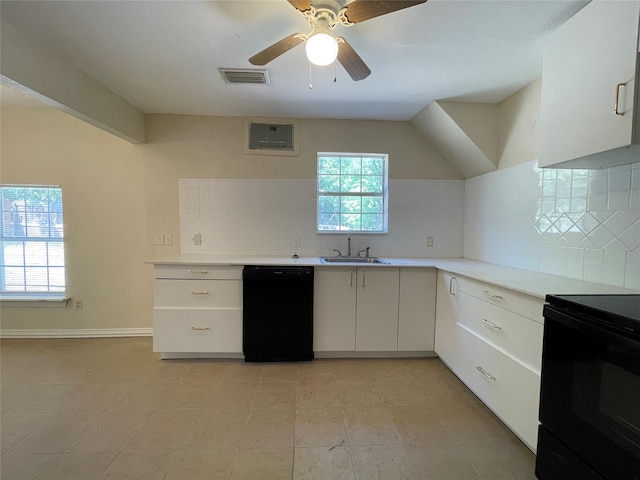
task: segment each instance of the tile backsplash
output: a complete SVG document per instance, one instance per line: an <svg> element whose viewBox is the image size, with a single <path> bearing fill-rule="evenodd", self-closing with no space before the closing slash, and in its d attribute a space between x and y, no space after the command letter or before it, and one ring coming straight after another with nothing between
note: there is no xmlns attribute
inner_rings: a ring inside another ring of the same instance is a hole
<svg viewBox="0 0 640 480"><path fill-rule="evenodd" d="M536 162L528 162L466 180L389 180L389 234L353 234L352 253L369 246L374 256L417 257L462 257L534 271L640 290L640 163L601 170L539 169ZM312 179L254 179L180 178L179 184L180 232L181 252L242 255L290 255L295 252L303 256L329 255L334 248L346 251L346 235L316 233L316 181ZM434 236L434 247L427 247L427 236ZM195 245L195 234L201 234L202 245Z"/></svg>
<svg viewBox="0 0 640 480"><path fill-rule="evenodd" d="M467 180L465 184L464 257L519 268L611 285L640 289L640 163L600 170L552 169L539 169L536 162L528 162Z"/></svg>
<svg viewBox="0 0 640 480"><path fill-rule="evenodd" d="M316 233L316 181L312 179L234 179L212 178L182 178L178 180L181 252L244 255L291 255L295 252L303 256L331 255L334 248L346 253L346 235ZM461 257L463 248L464 180L389 180L389 234L353 234L352 254L370 245L372 256L421 257ZM434 247L427 247L427 236L434 237ZM196 245L193 238L197 234L201 234L202 244Z"/></svg>

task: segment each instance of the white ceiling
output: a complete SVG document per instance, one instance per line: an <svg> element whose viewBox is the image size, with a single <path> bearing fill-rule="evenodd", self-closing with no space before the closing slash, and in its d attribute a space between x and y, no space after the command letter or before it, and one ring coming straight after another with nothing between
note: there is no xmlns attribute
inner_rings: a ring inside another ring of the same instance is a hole
<svg viewBox="0 0 640 480"><path fill-rule="evenodd" d="M1 1L0 10L2 19L35 40L66 63L72 65L146 113L166 113L229 116L258 116L408 120L434 99L486 102L499 102L541 75L541 39L588 2L571 0L435 0L349 27L336 26L336 35L344 36L372 70L371 76L359 82L353 82L339 64L335 68L337 82L333 83L334 67L311 68L313 88L309 89L310 68L302 44L267 65L272 85L233 85L224 83L217 68L254 68L247 58L293 32L308 32L307 20L284 0L144 1Z"/></svg>

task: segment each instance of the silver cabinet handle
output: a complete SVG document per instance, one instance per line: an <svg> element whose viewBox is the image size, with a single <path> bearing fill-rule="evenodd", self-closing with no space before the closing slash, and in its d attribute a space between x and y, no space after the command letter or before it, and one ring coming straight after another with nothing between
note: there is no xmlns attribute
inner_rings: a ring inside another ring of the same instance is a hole
<svg viewBox="0 0 640 480"><path fill-rule="evenodd" d="M452 276L450 279L449 284L449 294L455 296L456 294L453 288L454 281L458 282L457 281L456 277Z"/></svg>
<svg viewBox="0 0 640 480"><path fill-rule="evenodd" d="M198 274L199 275L204 275L208 273L208 271L206 270L189 270L189 273L194 275Z"/></svg>
<svg viewBox="0 0 640 480"><path fill-rule="evenodd" d="M499 300L503 299L503 297L492 293L486 290L484 290L483 293L491 298Z"/></svg>
<svg viewBox="0 0 640 480"><path fill-rule="evenodd" d="M492 381L496 381L496 377L491 375L480 366L476 366L476 369L484 376L488 379Z"/></svg>
<svg viewBox="0 0 640 480"><path fill-rule="evenodd" d="M209 292L207 291L201 291L203 292L195 291L191 291L191 294L194 295L209 295Z"/></svg>
<svg viewBox="0 0 640 480"><path fill-rule="evenodd" d="M618 83L616 86L616 91L614 107L614 111L616 115L623 116L625 112L620 112L619 109L619 100L620 90L622 87L626 87L627 83Z"/></svg>
<svg viewBox="0 0 640 480"><path fill-rule="evenodd" d="M483 318L482 317L482 322L493 329L500 330L502 330L503 329L499 326L498 326Z"/></svg>
<svg viewBox="0 0 640 480"><path fill-rule="evenodd" d="M210 330L210 327L196 327L192 326L191 329L195 331L206 331Z"/></svg>
<svg viewBox="0 0 640 480"><path fill-rule="evenodd" d="M365 273L363 270L362 275L362 287L365 287Z"/></svg>
<svg viewBox="0 0 640 480"><path fill-rule="evenodd" d="M350 273L350 286L353 286L353 271L351 268Z"/></svg>

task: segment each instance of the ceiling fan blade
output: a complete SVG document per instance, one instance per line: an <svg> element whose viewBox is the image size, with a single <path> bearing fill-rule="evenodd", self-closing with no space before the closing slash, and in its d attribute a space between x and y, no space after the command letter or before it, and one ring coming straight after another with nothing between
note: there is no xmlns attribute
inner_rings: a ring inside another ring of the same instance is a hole
<svg viewBox="0 0 640 480"><path fill-rule="evenodd" d="M305 12L309 10L310 10L312 5L310 0L287 0L291 5L299 11L301 12Z"/></svg>
<svg viewBox="0 0 640 480"><path fill-rule="evenodd" d="M400 0L355 0L344 8L344 17L352 24L358 23L383 15L420 4L426 3L427 0L408 1Z"/></svg>
<svg viewBox="0 0 640 480"><path fill-rule="evenodd" d="M300 34L293 34L277 42L251 57L249 60L250 64L261 66L265 65L296 46L304 42L304 35Z"/></svg>
<svg viewBox="0 0 640 480"><path fill-rule="evenodd" d="M344 38L338 37L339 46L337 59L354 81L362 80L368 77L371 73L371 71L361 58Z"/></svg>

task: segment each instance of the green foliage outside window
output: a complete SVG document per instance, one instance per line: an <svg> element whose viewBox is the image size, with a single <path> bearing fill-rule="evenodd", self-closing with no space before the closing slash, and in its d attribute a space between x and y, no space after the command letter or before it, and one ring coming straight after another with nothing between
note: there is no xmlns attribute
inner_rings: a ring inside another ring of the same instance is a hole
<svg viewBox="0 0 640 480"><path fill-rule="evenodd" d="M387 155L375 155L331 154L319 153L318 158L318 212L317 219L318 231L385 232L387 228L386 209Z"/></svg>

